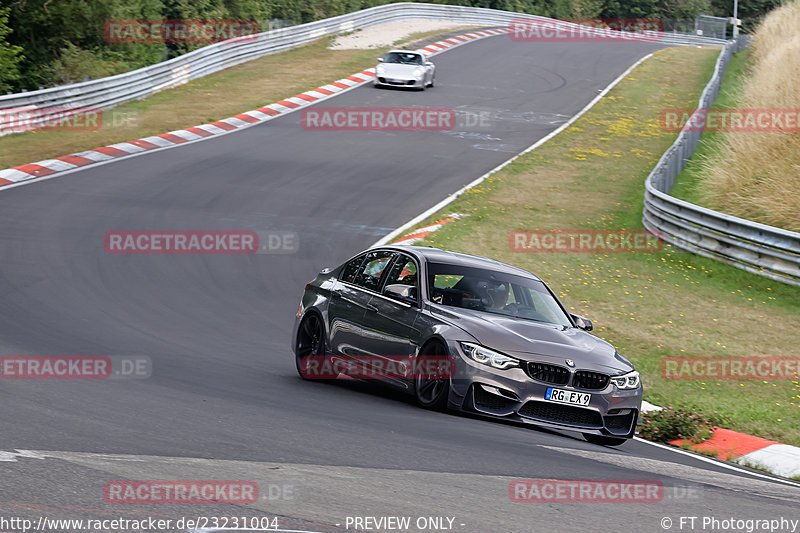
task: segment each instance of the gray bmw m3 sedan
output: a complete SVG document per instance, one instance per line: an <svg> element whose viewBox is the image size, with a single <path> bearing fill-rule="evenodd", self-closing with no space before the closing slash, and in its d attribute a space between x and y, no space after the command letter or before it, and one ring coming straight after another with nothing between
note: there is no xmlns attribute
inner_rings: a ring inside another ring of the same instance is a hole
<svg viewBox="0 0 800 533"><path fill-rule="evenodd" d="M374 379L414 395L418 404L429 409L454 409L556 429L581 432L587 440L598 444L618 445L635 436L643 392L639 376L632 364L609 343L591 334L592 324L588 319L570 313L542 280L522 269L485 258L426 247L401 245L372 248L359 254L334 269L324 269L305 288L291 337L298 371L304 379Z"/></svg>

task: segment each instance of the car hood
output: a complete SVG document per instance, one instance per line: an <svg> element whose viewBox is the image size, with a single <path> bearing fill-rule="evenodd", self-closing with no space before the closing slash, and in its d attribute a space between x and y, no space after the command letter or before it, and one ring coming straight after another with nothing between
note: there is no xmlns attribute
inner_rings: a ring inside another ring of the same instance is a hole
<svg viewBox="0 0 800 533"><path fill-rule="evenodd" d="M383 77L415 78L413 72L418 68L422 68L422 65L410 65L395 63L382 63L378 66L383 66Z"/></svg>
<svg viewBox="0 0 800 533"><path fill-rule="evenodd" d="M576 368L600 371L615 374L627 372L633 370L633 366L618 354L612 345L580 329L543 324L533 321L466 309L448 310L438 308L433 310L434 314L445 319L462 329L477 340L481 345L506 353L527 361L542 361L563 366L567 359L574 361Z"/></svg>

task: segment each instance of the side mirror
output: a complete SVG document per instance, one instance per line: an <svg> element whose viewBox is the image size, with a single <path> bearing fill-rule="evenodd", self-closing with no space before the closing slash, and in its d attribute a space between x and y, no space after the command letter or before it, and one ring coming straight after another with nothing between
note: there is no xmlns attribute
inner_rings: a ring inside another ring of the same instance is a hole
<svg viewBox="0 0 800 533"><path fill-rule="evenodd" d="M383 58L377 58L376 57L377 61L382 62L383 62Z"/></svg>
<svg viewBox="0 0 800 533"><path fill-rule="evenodd" d="M592 331L593 327L592 321L587 318L583 317L579 315L571 314L573 320L578 328L587 331Z"/></svg>
<svg viewBox="0 0 800 533"><path fill-rule="evenodd" d="M433 63L429 61L426 61L425 64L427 66L433 66Z"/></svg>
<svg viewBox="0 0 800 533"><path fill-rule="evenodd" d="M416 297L416 287L404 284L392 284L385 287L383 293L388 296L412 305L416 305L417 302Z"/></svg>

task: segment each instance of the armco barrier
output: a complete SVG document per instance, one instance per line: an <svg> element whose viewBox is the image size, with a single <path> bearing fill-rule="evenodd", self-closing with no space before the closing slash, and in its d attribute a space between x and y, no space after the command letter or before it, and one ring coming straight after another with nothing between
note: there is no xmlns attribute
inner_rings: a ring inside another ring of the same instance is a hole
<svg viewBox="0 0 800 533"><path fill-rule="evenodd" d="M643 219L644 227L661 233L665 241L679 248L701 255L726 262L738 268L789 284L800 285L800 233L793 232L746 220L692 204L669 195L678 174L682 171L695 149L703 133L687 123L672 146L665 152L646 180ZM747 46L747 37L742 37L725 45L717 61L713 76L701 95L698 109L709 109L719 93L722 78L729 59L733 53Z"/></svg>
<svg viewBox="0 0 800 533"><path fill-rule="evenodd" d="M11 110L28 110L34 127L38 125L35 110L41 108L55 108L61 111L80 108L107 109L125 102L141 99L161 90L173 87L244 62L306 44L325 36L352 31L387 22L420 19L457 22L463 24L489 26L507 25L512 21L526 20L542 22L556 22L552 19L505 11L471 7L414 3L397 3L379 6L327 19L261 33L255 39L251 36L212 44L167 61L126 73L95 80L34 91L0 96L0 135L9 130L9 124L18 119ZM657 36L636 37L645 40L657 40L670 44L686 45L705 44L725 44L722 40L699 36L665 32ZM561 22L574 28L579 25ZM602 30L588 28L589 32Z"/></svg>

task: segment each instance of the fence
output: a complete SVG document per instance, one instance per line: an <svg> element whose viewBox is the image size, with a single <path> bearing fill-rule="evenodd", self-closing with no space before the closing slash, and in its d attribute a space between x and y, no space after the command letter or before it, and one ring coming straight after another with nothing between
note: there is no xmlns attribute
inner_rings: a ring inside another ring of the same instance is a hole
<svg viewBox="0 0 800 533"><path fill-rule="evenodd" d="M694 23L694 28L695 34L723 39L727 39L727 28L730 23L728 18L705 15L700 15L696 16Z"/></svg>
<svg viewBox="0 0 800 533"><path fill-rule="evenodd" d="M21 112L26 112L32 127L40 125L44 118L37 118L36 109L56 109L67 115L69 110L82 108L107 109L125 102L141 99L154 93L260 57L304 45L325 36L352 31L387 22L421 19L458 22L465 25L506 26L512 21L523 20L546 22L556 22L552 19L505 11L471 7L416 3L398 3L379 6L327 19L269 31L242 39L215 43L167 61L133 71L100 79L39 90L0 96L0 134L10 131L9 126ZM725 44L722 40L694 35L667 32L655 37L640 37L646 40L657 40L670 44ZM577 24L561 23L575 28ZM600 30L590 28L589 32Z"/></svg>
<svg viewBox="0 0 800 533"><path fill-rule="evenodd" d="M646 180L643 221L646 228L661 233L665 241L679 248L701 255L726 262L738 268L789 284L800 285L800 234L731 216L692 204L669 195L677 177L696 148L702 133L687 123L672 146L665 152ZM711 107L718 94L725 69L732 54L748 45L748 37L741 37L737 40L729 42L720 53L712 78L701 95L698 108L707 109Z"/></svg>

